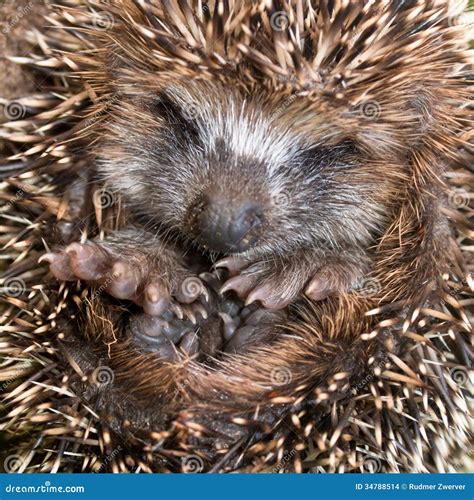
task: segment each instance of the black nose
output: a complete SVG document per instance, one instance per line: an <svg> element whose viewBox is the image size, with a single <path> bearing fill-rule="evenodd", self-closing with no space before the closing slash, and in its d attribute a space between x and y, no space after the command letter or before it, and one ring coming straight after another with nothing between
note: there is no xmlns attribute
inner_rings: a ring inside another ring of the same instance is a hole
<svg viewBox="0 0 474 500"><path fill-rule="evenodd" d="M204 197L191 209L191 217L193 221L193 230L196 240L203 246L211 250L222 252L242 252L252 247L257 243L261 233L264 219L262 209L257 203L249 201L241 202L230 202L226 200L215 200Z"/></svg>

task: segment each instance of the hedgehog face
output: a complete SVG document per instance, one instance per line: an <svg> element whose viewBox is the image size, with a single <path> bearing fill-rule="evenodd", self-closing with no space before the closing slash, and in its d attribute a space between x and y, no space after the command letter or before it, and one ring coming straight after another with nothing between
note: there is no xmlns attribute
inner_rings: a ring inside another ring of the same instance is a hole
<svg viewBox="0 0 474 500"><path fill-rule="evenodd" d="M113 187L119 190L138 213L150 218L164 228L176 230L186 238L211 251L224 253L267 252L285 252L295 247L319 245L334 248L350 244L365 244L382 225L386 208L383 201L386 179L381 177L374 155L360 149L356 142L335 127L330 127L324 113L307 113L306 97L277 98L263 88L251 93L238 88L237 83L190 82L162 82L160 92L127 95L117 104L100 167Z"/></svg>

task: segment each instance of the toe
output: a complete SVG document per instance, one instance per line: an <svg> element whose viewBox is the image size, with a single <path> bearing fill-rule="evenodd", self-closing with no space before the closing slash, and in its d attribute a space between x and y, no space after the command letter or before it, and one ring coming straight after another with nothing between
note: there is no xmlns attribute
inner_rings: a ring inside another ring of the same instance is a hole
<svg viewBox="0 0 474 500"><path fill-rule="evenodd" d="M223 323L223 336L225 340L230 340L236 331L239 325L238 318L233 318L227 313L222 312L218 314Z"/></svg>
<svg viewBox="0 0 474 500"><path fill-rule="evenodd" d="M151 283L146 286L143 294L143 298L138 300L147 314L158 316L164 313L169 308L171 301L168 292L164 286L158 283Z"/></svg>
<svg viewBox="0 0 474 500"><path fill-rule="evenodd" d="M105 274L106 262L108 257L102 249L95 245L88 244L72 243L67 247L65 251L69 256L71 269L76 277L88 281L96 281L102 278Z"/></svg>
<svg viewBox="0 0 474 500"><path fill-rule="evenodd" d="M124 262L115 262L112 267L109 283L107 283L107 290L109 294L119 299L132 299L136 294L139 283L138 278L133 268Z"/></svg>
<svg viewBox="0 0 474 500"><path fill-rule="evenodd" d="M216 269L223 268L227 268L231 276L235 276L242 268L245 264L244 259L233 256L229 256L220 260L216 262L214 266Z"/></svg>
<svg viewBox="0 0 474 500"><path fill-rule="evenodd" d="M57 279L64 281L73 281L77 279L72 271L70 266L69 257L67 254L48 253L39 258L39 263L44 262L44 261L49 263L50 271Z"/></svg>
<svg viewBox="0 0 474 500"><path fill-rule="evenodd" d="M239 352L241 348L250 343L256 331L256 326L244 326L237 329L225 346L225 351L229 353L235 353Z"/></svg>
<svg viewBox="0 0 474 500"><path fill-rule="evenodd" d="M132 333L144 335L148 337L159 337L164 334L165 330L169 327L169 323L161 318L160 317L152 316L145 314L142 314L135 316L131 322L131 327Z"/></svg>
<svg viewBox="0 0 474 500"><path fill-rule="evenodd" d="M232 290L236 292L240 297L244 296L251 290L254 285L256 281L256 277L248 275L238 275L227 280L221 288L220 291L221 294Z"/></svg>
<svg viewBox="0 0 474 500"><path fill-rule="evenodd" d="M317 275L311 279L307 286L305 290L305 295L313 300L322 300L332 293L331 287L330 287L327 279L320 275Z"/></svg>
<svg viewBox="0 0 474 500"><path fill-rule="evenodd" d="M183 337L180 343L180 348L190 356L197 353L199 348L199 345L197 333L193 331L188 331Z"/></svg>
<svg viewBox="0 0 474 500"><path fill-rule="evenodd" d="M253 289L249 294L246 301L246 305L250 304L256 301L260 301L265 308L270 309L282 309L292 302L295 298L297 294L289 292L278 293L275 287L272 283L266 283Z"/></svg>

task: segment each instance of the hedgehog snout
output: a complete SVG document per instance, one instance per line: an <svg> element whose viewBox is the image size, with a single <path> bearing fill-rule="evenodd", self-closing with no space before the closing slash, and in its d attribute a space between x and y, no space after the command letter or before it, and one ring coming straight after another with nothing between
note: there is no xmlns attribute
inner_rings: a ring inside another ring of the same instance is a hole
<svg viewBox="0 0 474 500"><path fill-rule="evenodd" d="M253 247L258 243L264 224L263 207L258 203L251 200L231 200L206 196L202 196L190 209L191 229L195 239L201 246L210 250L227 253L227 252L238 253L243 252Z"/></svg>

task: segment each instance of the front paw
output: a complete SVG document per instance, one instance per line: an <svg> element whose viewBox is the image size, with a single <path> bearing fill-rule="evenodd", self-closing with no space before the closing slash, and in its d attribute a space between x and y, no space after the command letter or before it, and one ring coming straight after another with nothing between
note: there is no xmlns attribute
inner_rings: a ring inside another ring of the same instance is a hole
<svg viewBox="0 0 474 500"><path fill-rule="evenodd" d="M92 286L100 287L113 297L124 300L130 300L142 307L146 314L158 316L171 308L179 318L187 317L195 324L197 314L206 317L207 313L204 306L209 297L205 284L197 277L180 266L172 259L137 250L131 255L125 251L119 251L116 245L109 246L104 242L95 242L89 241L85 243L73 243L60 251L43 255L40 260L49 263L51 272L57 279L69 281L82 280Z"/></svg>
<svg viewBox="0 0 474 500"><path fill-rule="evenodd" d="M328 260L322 265L321 260L307 255L296 255L286 259L274 259L251 263L246 258L235 257L227 257L216 264L217 268L227 267L231 276L221 288L221 293L233 290L247 305L259 300L266 309L282 309L303 295L312 300L321 300L331 295L348 289L358 273L353 266L344 266L337 260Z"/></svg>

